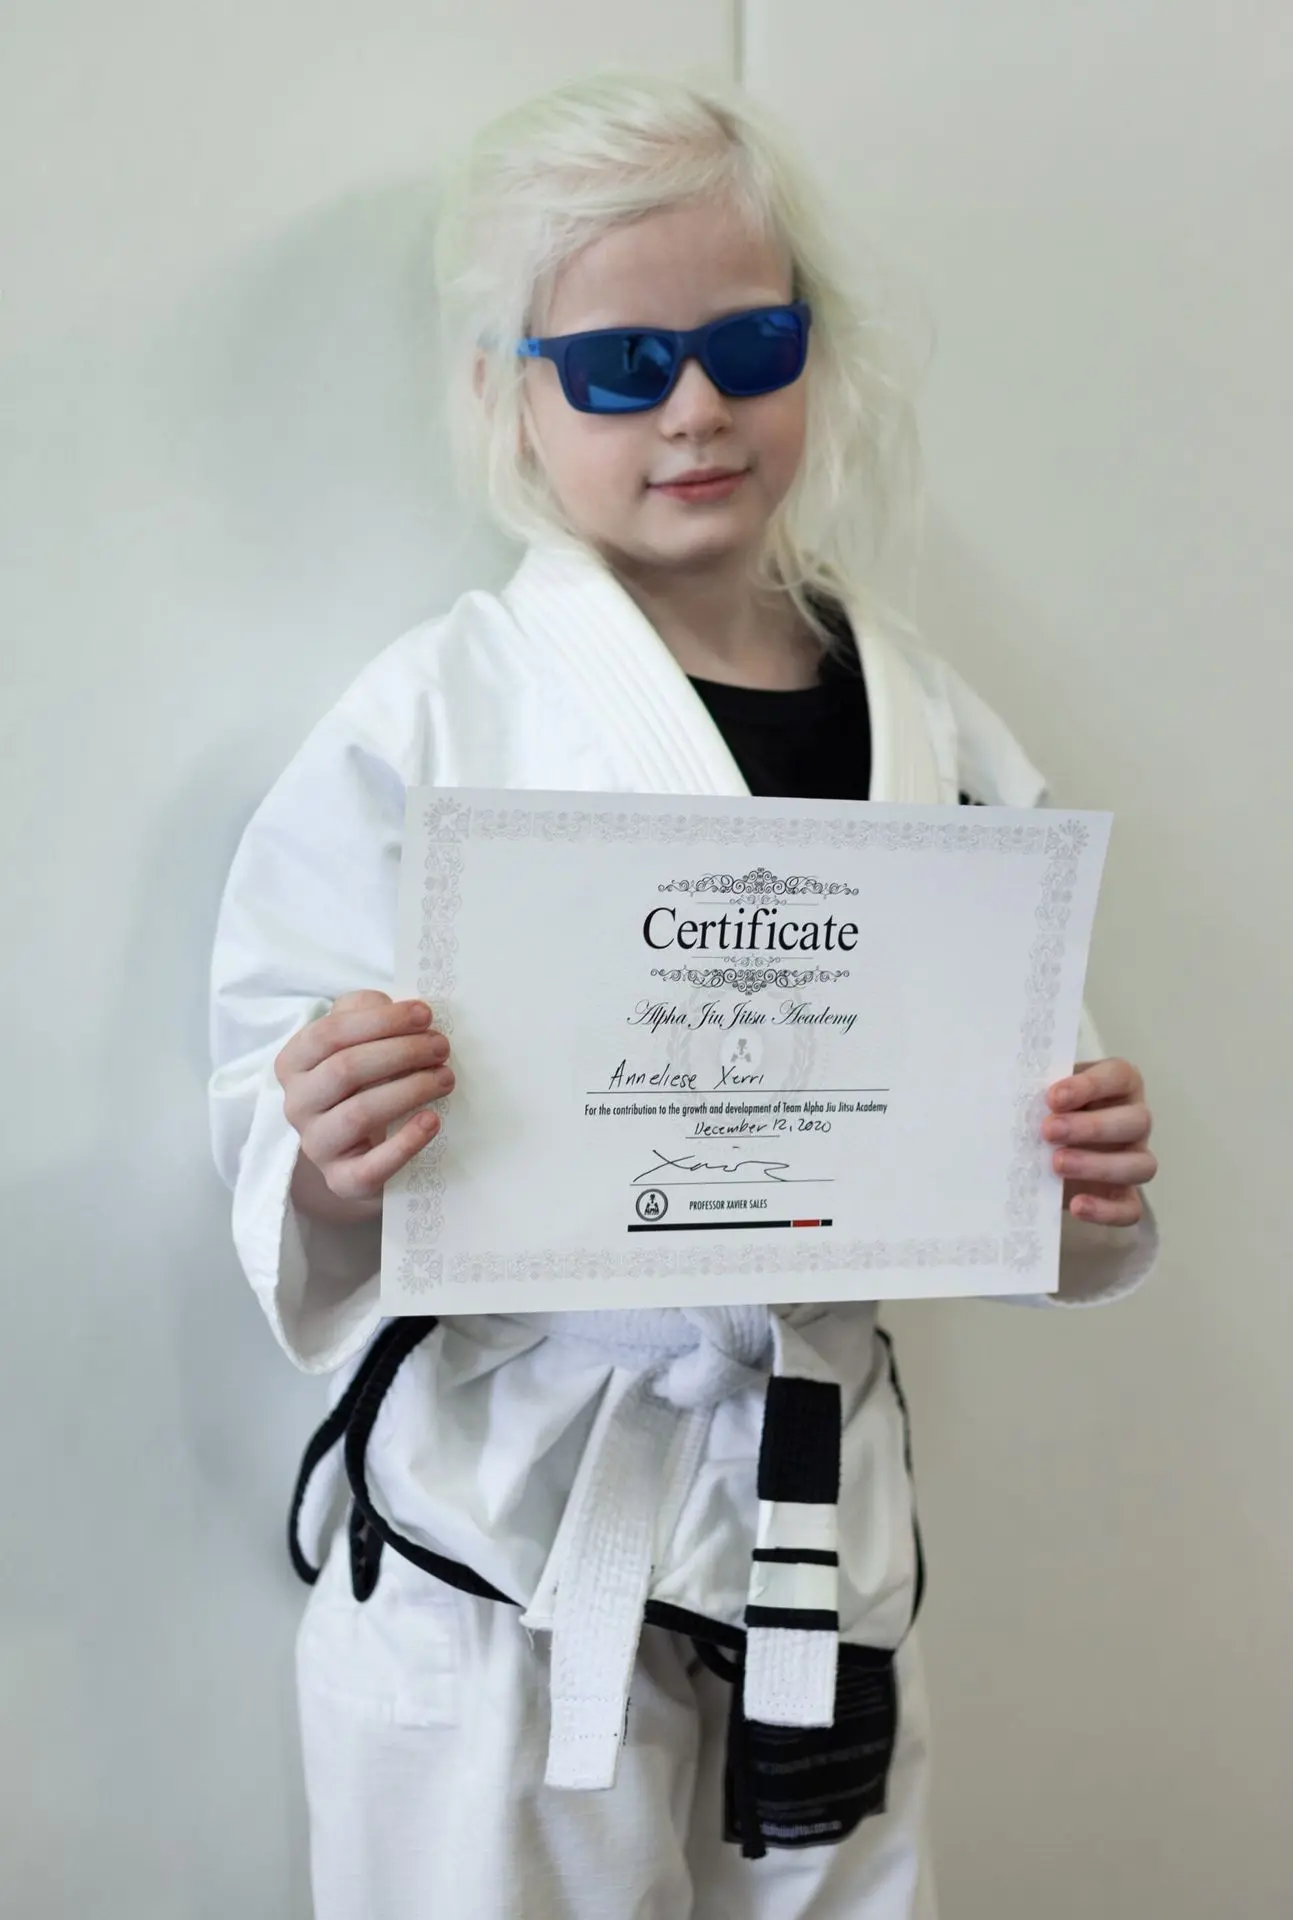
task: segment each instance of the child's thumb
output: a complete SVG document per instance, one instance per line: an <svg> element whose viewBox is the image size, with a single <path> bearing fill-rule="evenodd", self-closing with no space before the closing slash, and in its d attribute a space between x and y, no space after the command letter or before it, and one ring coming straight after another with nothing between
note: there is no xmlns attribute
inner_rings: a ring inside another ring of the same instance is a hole
<svg viewBox="0 0 1293 1920"><path fill-rule="evenodd" d="M374 1008L391 1004L391 996L378 990L359 990L342 995L334 1001L332 1011L343 1012Z"/></svg>

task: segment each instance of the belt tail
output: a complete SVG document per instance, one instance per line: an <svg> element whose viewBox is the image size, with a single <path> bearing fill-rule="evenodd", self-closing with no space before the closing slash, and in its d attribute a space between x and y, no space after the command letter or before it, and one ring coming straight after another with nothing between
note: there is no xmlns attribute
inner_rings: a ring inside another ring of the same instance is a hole
<svg viewBox="0 0 1293 1920"><path fill-rule="evenodd" d="M822 1727L834 1724L839 1644L838 1502L840 1486L842 1409L839 1383L820 1376L822 1369L813 1354L815 1378L779 1370L768 1383L758 1469L758 1526L745 1617L747 1637L743 1687L743 1709L747 1720L777 1726Z"/></svg>

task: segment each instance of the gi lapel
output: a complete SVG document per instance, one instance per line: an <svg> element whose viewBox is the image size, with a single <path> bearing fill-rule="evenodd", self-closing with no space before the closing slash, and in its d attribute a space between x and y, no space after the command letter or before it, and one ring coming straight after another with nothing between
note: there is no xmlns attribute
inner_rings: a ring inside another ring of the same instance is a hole
<svg viewBox="0 0 1293 1920"><path fill-rule="evenodd" d="M741 795L749 789L710 714L652 625L599 557L582 544L553 542L532 546L501 597L530 643L551 653L554 670L589 709L615 763L624 769L623 791ZM926 804L957 798L936 751L939 712L905 648L850 607L866 684L872 736L871 800Z"/></svg>
<svg viewBox="0 0 1293 1920"><path fill-rule="evenodd" d="M697 694L653 627L603 562L586 547L554 543L533 546L501 596L529 642L549 652L555 672L586 707L605 742L609 757L625 777L614 784L622 791L741 796L749 791L731 754Z"/></svg>

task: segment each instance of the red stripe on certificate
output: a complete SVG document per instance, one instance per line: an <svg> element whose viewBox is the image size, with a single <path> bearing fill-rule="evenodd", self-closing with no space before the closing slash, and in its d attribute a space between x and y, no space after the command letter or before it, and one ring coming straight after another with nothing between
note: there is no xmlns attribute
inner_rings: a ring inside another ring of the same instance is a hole
<svg viewBox="0 0 1293 1920"><path fill-rule="evenodd" d="M831 1224L829 1220L817 1219L800 1219L792 1220L791 1225L795 1228L806 1228L819 1227Z"/></svg>

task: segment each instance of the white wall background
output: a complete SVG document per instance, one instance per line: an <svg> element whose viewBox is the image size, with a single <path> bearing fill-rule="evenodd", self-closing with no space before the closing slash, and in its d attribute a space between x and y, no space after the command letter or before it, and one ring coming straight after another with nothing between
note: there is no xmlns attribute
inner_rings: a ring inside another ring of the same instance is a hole
<svg viewBox="0 0 1293 1920"><path fill-rule="evenodd" d="M13 1920L291 1920L308 1914L289 1649L302 1597L283 1550L284 1495L319 1399L277 1354L231 1255L227 1199L210 1169L205 1116L205 971L219 890L242 823L308 729L373 652L464 588L498 576L505 556L462 524L440 452L425 264L437 162L478 120L583 65L612 59L659 64L684 42L717 71L731 63L726 0L653 0L650 9L561 0L557 17L523 0L242 0L242 4L17 0L7 11L0 100L0 540L5 703L4 1253L11 1322L0 1352L0 1424L6 1468L0 1575L0 1911Z"/></svg>
<svg viewBox="0 0 1293 1920"><path fill-rule="evenodd" d="M586 1L325 0L233 6L14 0L0 90L0 629L5 667L4 1239L11 1322L0 1356L7 1495L0 1569L0 1907L24 1920L276 1920L308 1914L288 1656L299 1600L280 1546L285 1489L317 1398L279 1358L239 1280L205 1140L205 965L218 890L242 822L308 727L368 655L465 585L498 579L507 556L458 512L440 454L424 264L439 156L484 115L567 72L608 59L725 67L743 42L749 82L796 126L853 232L872 234L927 291L942 341L924 403L932 514L920 608L932 637L1006 711L1065 800L1118 811L1092 991L1113 1041L1145 1064L1159 1108L1168 1253L1159 1283L1119 1313L1064 1318L939 1305L900 1314L934 1577L926 1625L941 1740L938 1844L947 1920L1206 1920L1287 1912L1293 1885L1283 1833L1293 1764L1288 1097L1293 1048L1283 969L1291 925L1286 790L1290 273L1289 36L1274 0L960 6L838 0L654 0L650 11Z"/></svg>
<svg viewBox="0 0 1293 1920"><path fill-rule="evenodd" d="M950 1920L1208 1920L1293 1913L1287 1810L1293 1778L1293 1431L1289 1143L1293 1048L1287 961L1293 929L1289 789L1293 274L1289 16L1271 0L1058 0L961 7L952 0L750 0L746 74L795 123L848 223L875 237L926 287L941 339L922 409L931 491L921 610L928 635L1010 719L1066 804L1111 805L1117 816L1090 991L1109 1044L1143 1064L1157 1108L1166 1253L1159 1279L1121 1311L1049 1318L990 1306L918 1306L892 1315L915 1404L917 1462L933 1564L926 1638L939 1737L936 1808L940 1879Z"/></svg>

